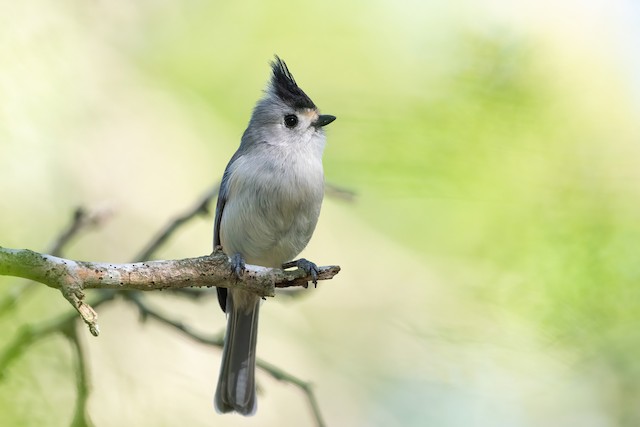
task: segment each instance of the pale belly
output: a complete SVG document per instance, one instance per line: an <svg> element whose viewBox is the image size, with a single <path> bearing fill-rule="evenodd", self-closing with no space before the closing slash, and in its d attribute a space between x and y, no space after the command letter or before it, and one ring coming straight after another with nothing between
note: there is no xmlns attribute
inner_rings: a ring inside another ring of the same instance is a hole
<svg viewBox="0 0 640 427"><path fill-rule="evenodd" d="M296 257L307 245L314 231L320 211L323 194L322 173L321 168L318 176L308 175L317 171L307 171L306 180L294 179L289 177L275 176L270 180L261 175L259 181L231 182L229 196L222 215L220 227L220 239L224 252L228 255L241 254L246 263L268 267L279 267L284 263ZM287 183L280 186L275 185L276 182ZM252 175L243 175L251 181Z"/></svg>

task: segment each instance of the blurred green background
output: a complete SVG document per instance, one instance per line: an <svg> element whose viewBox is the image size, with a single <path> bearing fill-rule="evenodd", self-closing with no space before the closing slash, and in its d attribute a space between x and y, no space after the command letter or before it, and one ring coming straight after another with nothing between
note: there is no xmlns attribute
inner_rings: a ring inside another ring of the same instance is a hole
<svg viewBox="0 0 640 427"><path fill-rule="evenodd" d="M66 257L100 261L126 262L171 218L188 207L220 178L269 76L268 62L276 53L285 59L300 85L324 111L339 117L329 128L324 170L328 181L358 192L356 203L326 198L317 232L304 255L320 264L341 264L343 273L297 300L271 299L262 306L259 356L315 384L322 412L331 426L640 426L640 262L640 164L640 9L635 1L428 1L321 2L259 1L238 2L184 1L98 2L36 0L0 3L0 245L44 250L79 205L108 207L116 214L103 228L78 240L67 250ZM259 409L255 418L216 415L211 404L220 354L152 323L140 324L132 307L113 305L100 310L102 335L93 339L85 329L93 387L89 408L96 426L251 425L313 425L306 403L296 389L261 375ZM0 385L0 425L60 426L69 424L75 393L70 351L62 337L41 342L14 364ZM43 322L68 308L57 292L43 288L0 320L0 345L9 341L20 324ZM199 304L152 294L154 305L208 334L219 331L225 322L214 298ZM196 256L211 251L212 218L196 219L159 254L164 258ZM0 293L9 293L19 280L0 276Z"/></svg>

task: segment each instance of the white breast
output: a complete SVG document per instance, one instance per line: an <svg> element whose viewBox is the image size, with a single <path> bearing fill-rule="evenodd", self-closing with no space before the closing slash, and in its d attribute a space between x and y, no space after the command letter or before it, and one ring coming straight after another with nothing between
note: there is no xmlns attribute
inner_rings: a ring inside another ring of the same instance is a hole
<svg viewBox="0 0 640 427"><path fill-rule="evenodd" d="M321 155L312 144L306 144L292 151L291 147L273 146L263 144L237 159L230 170L228 198L221 218L220 237L224 251L229 255L240 253L247 263L272 267L278 267L297 256L308 243L317 223L324 191Z"/></svg>

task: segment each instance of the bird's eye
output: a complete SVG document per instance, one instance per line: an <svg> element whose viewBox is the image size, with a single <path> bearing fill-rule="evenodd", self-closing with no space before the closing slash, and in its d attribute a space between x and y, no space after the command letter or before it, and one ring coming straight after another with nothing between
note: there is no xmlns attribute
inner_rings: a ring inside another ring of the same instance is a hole
<svg viewBox="0 0 640 427"><path fill-rule="evenodd" d="M286 126L286 127L291 128L295 127L298 123L298 119L296 115L292 114L291 114L284 116L284 122Z"/></svg>

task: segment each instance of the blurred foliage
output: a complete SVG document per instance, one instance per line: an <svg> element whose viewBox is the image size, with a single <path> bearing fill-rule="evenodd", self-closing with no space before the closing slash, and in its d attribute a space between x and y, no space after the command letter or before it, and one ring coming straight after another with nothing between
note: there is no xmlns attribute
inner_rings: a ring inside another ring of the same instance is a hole
<svg viewBox="0 0 640 427"><path fill-rule="evenodd" d="M205 169L212 160L220 171L236 144L258 92L266 80L268 61L275 52L287 60L299 83L325 112L339 116L329 133L325 164L328 181L356 189L360 197L349 213L371 229L412 252L446 283L490 312L495 309L529 326L541 339L540 353L556 353L579 382L593 389L604 416L592 425L637 425L640 421L640 335L640 267L637 257L640 234L639 140L638 107L610 51L544 27L527 27L503 18L502 22L469 3L457 7L440 2L357 2L347 5L327 1L303 5L286 1L227 3L195 1L108 4L67 1L62 8L30 13L27 7L4 5L2 63L0 78L6 121L0 122L2 179L22 177L0 203L6 214L31 193L55 207L75 204L68 192L90 197L101 186L74 182L87 173L64 158L86 142L88 159L105 149L103 140L93 135L119 129L116 109L130 121L108 141L150 122L150 127L129 137L153 151L160 166L164 155L188 161L192 170ZM400 378L387 378L382 370L367 398L391 405L373 412L388 425L423 425L422 401L411 406L413 396L445 401L448 390L413 382L411 371ZM21 231L0 223L2 235L30 245L43 230ZM447 417L431 420L439 425L469 425L471 421L449 408ZM74 189L58 194L36 189L41 180L53 176L50 191L62 185ZM28 174L7 158L9 154L33 171ZM141 201L139 228L148 227ZM145 172L161 182L164 170ZM478 424L496 425L489 414ZM535 425L535 421L517 418L521 425ZM352 257L365 266L362 253ZM188 185L175 184L177 194ZM64 218L58 207L51 215Z"/></svg>

